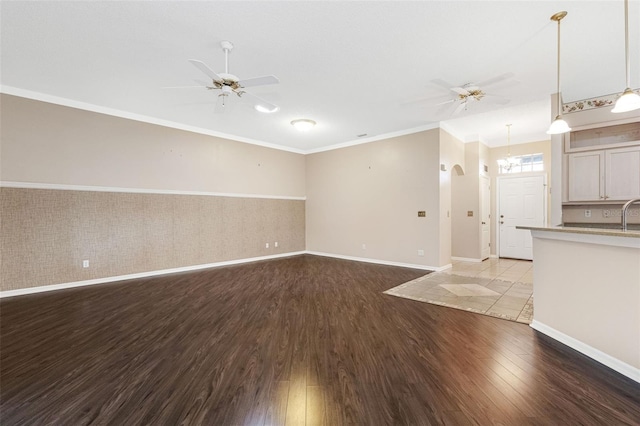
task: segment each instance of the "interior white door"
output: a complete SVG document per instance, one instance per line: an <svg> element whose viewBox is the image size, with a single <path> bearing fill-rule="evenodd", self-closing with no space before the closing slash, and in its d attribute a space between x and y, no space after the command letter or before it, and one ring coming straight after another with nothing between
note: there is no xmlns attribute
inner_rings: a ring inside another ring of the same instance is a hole
<svg viewBox="0 0 640 426"><path fill-rule="evenodd" d="M533 260L531 232L527 230L516 229L516 226L545 226L546 190L546 175L503 177L499 178L498 199L498 216L497 221L499 228L499 257Z"/></svg>
<svg viewBox="0 0 640 426"><path fill-rule="evenodd" d="M481 224L480 228L481 236L480 240L481 244L481 259L483 260L489 258L491 249L490 246L490 182L489 178L485 176L480 176L480 214Z"/></svg>

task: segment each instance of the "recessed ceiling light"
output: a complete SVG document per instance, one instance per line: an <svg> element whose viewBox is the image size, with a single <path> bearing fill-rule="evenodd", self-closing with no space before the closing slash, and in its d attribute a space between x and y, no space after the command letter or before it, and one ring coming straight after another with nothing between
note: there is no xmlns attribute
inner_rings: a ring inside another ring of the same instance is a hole
<svg viewBox="0 0 640 426"><path fill-rule="evenodd" d="M268 106L260 104L257 104L253 107L258 111L264 113L271 113L275 112L279 110L279 107L274 105Z"/></svg>
<svg viewBox="0 0 640 426"><path fill-rule="evenodd" d="M302 131L307 131L314 127L317 123L313 120L307 119L297 119L292 121L291 120L291 125L293 125L297 130Z"/></svg>

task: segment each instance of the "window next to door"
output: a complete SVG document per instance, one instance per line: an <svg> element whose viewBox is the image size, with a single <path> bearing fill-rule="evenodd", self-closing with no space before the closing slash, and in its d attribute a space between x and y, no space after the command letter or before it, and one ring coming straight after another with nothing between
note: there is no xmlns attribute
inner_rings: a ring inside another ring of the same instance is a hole
<svg viewBox="0 0 640 426"><path fill-rule="evenodd" d="M504 168L501 166L499 166L499 174L508 174L529 172L540 171L544 171L543 154L541 153L537 153L535 154L530 154L519 156L511 157L516 160L519 160L519 164L515 164L509 169Z"/></svg>

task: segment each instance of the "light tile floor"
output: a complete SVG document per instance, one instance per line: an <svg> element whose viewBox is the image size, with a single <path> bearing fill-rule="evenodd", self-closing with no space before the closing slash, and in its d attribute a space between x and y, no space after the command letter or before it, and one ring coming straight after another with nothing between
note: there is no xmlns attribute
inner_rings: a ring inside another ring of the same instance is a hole
<svg viewBox="0 0 640 426"><path fill-rule="evenodd" d="M478 313L529 324L533 318L533 286L532 261L490 258L482 262L455 261L450 269L437 273L432 273L406 283L384 292L387 294Z"/></svg>

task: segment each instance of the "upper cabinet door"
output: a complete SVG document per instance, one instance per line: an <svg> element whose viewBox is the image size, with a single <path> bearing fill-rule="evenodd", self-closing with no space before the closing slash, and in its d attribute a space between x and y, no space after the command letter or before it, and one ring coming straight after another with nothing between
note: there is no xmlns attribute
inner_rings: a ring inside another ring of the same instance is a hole
<svg viewBox="0 0 640 426"><path fill-rule="evenodd" d="M586 152L569 154L569 174L568 178L569 186L569 201L603 201L605 196L604 191L604 150Z"/></svg>
<svg viewBox="0 0 640 426"><path fill-rule="evenodd" d="M605 194L608 200L628 200L640 197L640 146L635 147L605 150L605 159L606 163L605 168Z"/></svg>

